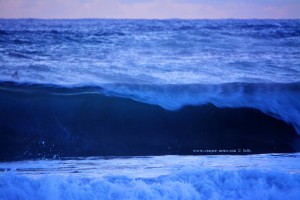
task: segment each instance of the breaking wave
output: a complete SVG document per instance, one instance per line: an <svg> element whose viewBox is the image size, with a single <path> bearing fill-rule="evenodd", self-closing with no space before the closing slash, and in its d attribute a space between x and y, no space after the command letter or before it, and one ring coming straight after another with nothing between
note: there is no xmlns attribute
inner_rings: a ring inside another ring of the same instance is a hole
<svg viewBox="0 0 300 200"><path fill-rule="evenodd" d="M2 82L0 89L0 112L1 159L16 159L52 157L57 155L64 156L125 156L179 154L189 155L202 153L201 149L225 150L238 153L237 149L247 148L252 149L252 153L289 152L299 151L299 136L296 132L299 128L299 84L245 84L237 83L218 85L132 85L109 84L101 86L61 87L50 85L41 85L19 84L8 82Z"/></svg>

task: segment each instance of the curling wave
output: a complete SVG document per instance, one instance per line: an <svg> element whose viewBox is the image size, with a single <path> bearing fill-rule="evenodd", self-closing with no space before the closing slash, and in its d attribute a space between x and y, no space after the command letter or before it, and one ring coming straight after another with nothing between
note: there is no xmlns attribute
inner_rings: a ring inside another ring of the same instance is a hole
<svg viewBox="0 0 300 200"><path fill-rule="evenodd" d="M299 84L242 84L238 83L219 85L127 85L111 84L100 87L86 86L69 88L46 85L19 84L8 82L2 82L0 89L0 112L1 159L19 159L36 157L71 156L96 156L107 155L111 156L130 155L198 154L211 152L202 152L201 149L229 149L228 154L234 150L244 148L252 149L251 153L278 152L292 152L299 151L299 137L296 133L299 121L299 104L297 100L299 93Z"/></svg>

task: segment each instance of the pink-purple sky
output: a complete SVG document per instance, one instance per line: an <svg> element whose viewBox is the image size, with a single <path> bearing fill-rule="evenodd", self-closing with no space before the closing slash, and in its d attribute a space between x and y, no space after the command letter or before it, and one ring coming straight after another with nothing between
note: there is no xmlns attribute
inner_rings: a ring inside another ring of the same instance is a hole
<svg viewBox="0 0 300 200"><path fill-rule="evenodd" d="M201 19L206 18L210 19L227 18L290 18L300 18L300 0L0 0L0 18L128 18L161 19L172 18L195 19Z"/></svg>

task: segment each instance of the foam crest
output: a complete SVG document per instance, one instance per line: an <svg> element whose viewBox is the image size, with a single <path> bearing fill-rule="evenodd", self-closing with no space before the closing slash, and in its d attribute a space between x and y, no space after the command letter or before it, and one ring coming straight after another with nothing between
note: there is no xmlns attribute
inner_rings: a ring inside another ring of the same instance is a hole
<svg viewBox="0 0 300 200"><path fill-rule="evenodd" d="M105 95L113 95L131 98L135 100L157 105L161 106L166 109L173 110L177 110L185 106L194 105L213 104L218 107L222 107L239 108L243 107L254 108L279 119L286 121L294 126L298 133L300 133L300 104L298 100L300 97L300 87L299 83L287 84L277 84L269 83L261 84L239 83L230 83L228 84L206 84L208 85L200 84L166 85L109 85L103 86Z"/></svg>

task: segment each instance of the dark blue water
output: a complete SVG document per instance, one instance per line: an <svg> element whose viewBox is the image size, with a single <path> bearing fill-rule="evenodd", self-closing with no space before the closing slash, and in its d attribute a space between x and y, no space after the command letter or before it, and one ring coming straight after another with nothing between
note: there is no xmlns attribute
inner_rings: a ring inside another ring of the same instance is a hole
<svg viewBox="0 0 300 200"><path fill-rule="evenodd" d="M101 87L76 87L69 88L40 85L21 85L7 82L1 84L0 93L0 99L1 110L0 114L1 146L0 156L1 160L32 158L47 158L73 156L133 156L156 155L184 155L215 154L238 154L284 152L292 152L299 151L300 138L292 124L286 123L280 116L276 118L257 109L242 106L233 108L217 104L221 97L230 98L237 89L242 90L241 94L245 94L245 100L253 98L253 93L262 97L264 94L257 90L256 85L248 84L229 84L216 86L202 85L148 85L139 92L155 92L160 95L159 91L163 88L170 93L186 92L197 95L210 95L207 90L212 91L218 89L223 91L215 102L185 106L176 110L172 110L153 104L115 95L110 95ZM279 85L266 84L265 88L277 90L288 95L299 92L298 85ZM137 88L137 85L122 85L129 87ZM249 149L249 151L241 151L241 149ZM215 150L209 153L205 150Z"/></svg>

